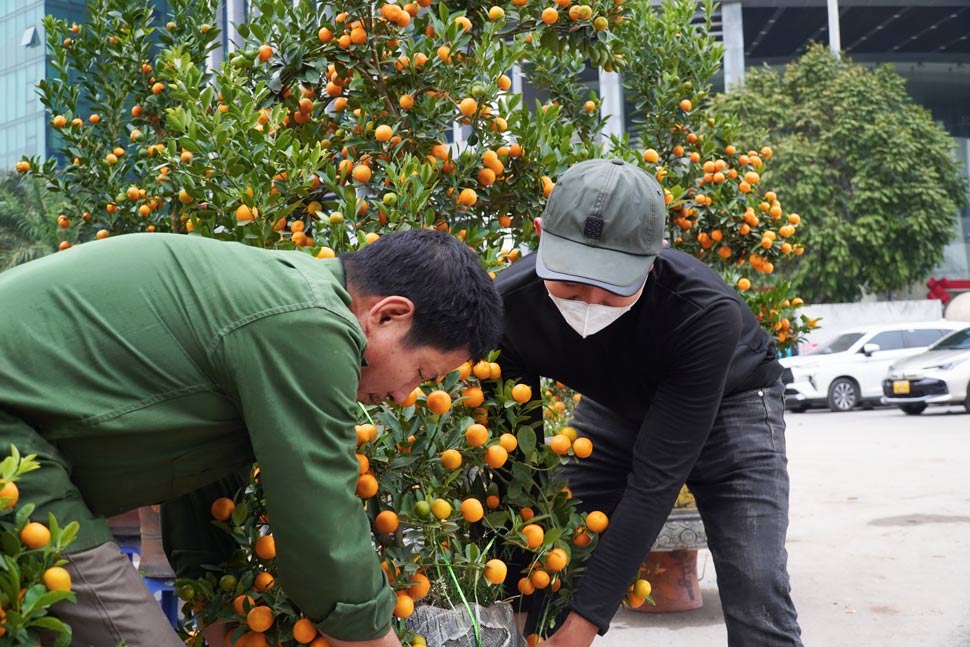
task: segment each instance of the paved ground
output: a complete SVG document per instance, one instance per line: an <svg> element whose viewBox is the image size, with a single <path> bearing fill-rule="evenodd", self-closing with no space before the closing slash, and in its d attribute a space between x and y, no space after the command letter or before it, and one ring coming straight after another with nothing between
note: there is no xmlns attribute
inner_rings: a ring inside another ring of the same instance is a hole
<svg viewBox="0 0 970 647"><path fill-rule="evenodd" d="M794 601L799 611L804 641L808 647L970 647L970 415L961 408L930 408L920 416L908 416L889 408L836 414L824 410L788 415L788 448L792 486L792 513L788 542ZM714 570L708 553L700 551L698 562L704 606L697 610L673 614L647 614L623 610L615 618L611 632L593 642L594 647L628 647L632 645L717 647L727 644Z"/></svg>

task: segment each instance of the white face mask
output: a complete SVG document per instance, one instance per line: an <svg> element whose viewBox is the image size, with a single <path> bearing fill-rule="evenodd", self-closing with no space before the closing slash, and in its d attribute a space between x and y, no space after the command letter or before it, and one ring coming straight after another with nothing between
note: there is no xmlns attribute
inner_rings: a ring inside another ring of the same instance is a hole
<svg viewBox="0 0 970 647"><path fill-rule="evenodd" d="M548 294L568 324L584 339L604 329L614 322L633 307L633 303L625 306L611 306L596 304L590 304L583 301L565 299Z"/></svg>

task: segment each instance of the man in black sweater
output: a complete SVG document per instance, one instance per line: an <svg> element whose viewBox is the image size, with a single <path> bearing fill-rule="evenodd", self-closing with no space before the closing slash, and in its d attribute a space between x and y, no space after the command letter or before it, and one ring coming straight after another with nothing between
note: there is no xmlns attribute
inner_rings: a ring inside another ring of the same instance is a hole
<svg viewBox="0 0 970 647"><path fill-rule="evenodd" d="M662 190L652 176L624 161L599 159L576 164L561 177L542 216L539 252L524 258L499 275L498 286L505 304L505 333L500 360L505 377L521 379L538 392L540 376L555 379L583 394L572 426L593 441L593 456L568 466L569 485L585 510L606 510L611 519L571 600L570 611L559 630L545 644L551 647L588 647L597 633L605 633L640 565L658 535L683 483L690 487L703 520L715 565L730 646L801 645L795 609L790 597L785 540L788 522L789 484L785 451L783 388L773 342L735 291L707 266L681 251L662 249L666 215Z"/></svg>

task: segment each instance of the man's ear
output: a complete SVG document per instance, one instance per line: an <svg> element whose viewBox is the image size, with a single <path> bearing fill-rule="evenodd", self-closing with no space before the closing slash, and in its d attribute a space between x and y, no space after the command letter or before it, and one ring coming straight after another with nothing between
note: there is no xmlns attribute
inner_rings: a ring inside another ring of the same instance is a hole
<svg viewBox="0 0 970 647"><path fill-rule="evenodd" d="M542 231L542 217L538 217L534 219L534 225L536 229L537 235L539 237L541 237Z"/></svg>
<svg viewBox="0 0 970 647"><path fill-rule="evenodd" d="M371 306L368 315L371 324L378 326L400 323L409 323L413 318L415 310L413 302L405 297L396 295L381 298Z"/></svg>

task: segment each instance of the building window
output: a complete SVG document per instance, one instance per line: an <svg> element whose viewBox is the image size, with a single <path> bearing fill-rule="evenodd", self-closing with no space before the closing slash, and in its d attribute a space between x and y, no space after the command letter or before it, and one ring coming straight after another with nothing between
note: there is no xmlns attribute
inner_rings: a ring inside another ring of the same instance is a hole
<svg viewBox="0 0 970 647"><path fill-rule="evenodd" d="M23 47L37 47L39 44L39 38L37 34L37 30L35 26L31 25L26 28L22 34L21 45Z"/></svg>

